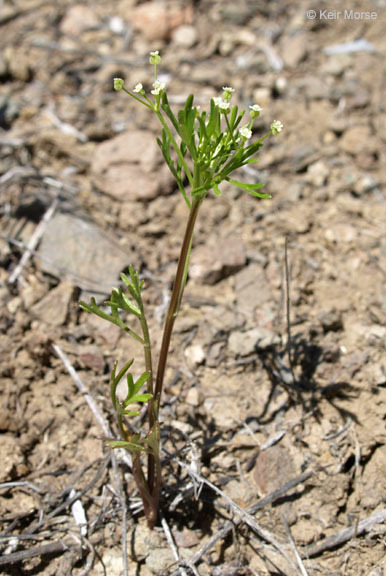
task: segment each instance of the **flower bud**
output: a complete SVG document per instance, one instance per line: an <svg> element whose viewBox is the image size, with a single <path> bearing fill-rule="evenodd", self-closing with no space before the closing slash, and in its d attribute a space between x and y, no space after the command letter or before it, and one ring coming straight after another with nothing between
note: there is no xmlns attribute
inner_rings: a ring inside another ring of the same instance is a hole
<svg viewBox="0 0 386 576"><path fill-rule="evenodd" d="M115 91L119 91L123 89L124 87L124 80L121 78L114 78L113 84L114 88Z"/></svg>
<svg viewBox="0 0 386 576"><path fill-rule="evenodd" d="M159 56L159 52L158 50L156 51L150 52L150 56L149 60L150 64L155 65L156 65L160 64L161 60L161 57Z"/></svg>

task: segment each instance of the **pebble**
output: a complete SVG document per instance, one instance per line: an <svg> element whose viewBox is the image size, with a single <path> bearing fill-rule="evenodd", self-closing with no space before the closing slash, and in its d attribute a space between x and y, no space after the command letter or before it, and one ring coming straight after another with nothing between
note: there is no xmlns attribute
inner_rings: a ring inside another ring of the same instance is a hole
<svg viewBox="0 0 386 576"><path fill-rule="evenodd" d="M285 37L281 45L281 51L283 60L286 66L290 68L295 68L306 58L307 54L307 47L308 41L307 34L301 32L291 36Z"/></svg>
<svg viewBox="0 0 386 576"><path fill-rule="evenodd" d="M172 34L172 42L177 46L183 48L191 48L197 43L198 39L198 34L196 28L190 25L182 25L175 29Z"/></svg>
<svg viewBox="0 0 386 576"><path fill-rule="evenodd" d="M349 224L341 223L329 228L325 232L325 237L329 242L336 243L345 242L349 243L354 241L357 236L357 232L355 228Z"/></svg>
<svg viewBox="0 0 386 576"><path fill-rule="evenodd" d="M307 172L307 181L317 187L323 186L327 181L330 171L328 166L323 160L319 160L308 167Z"/></svg>
<svg viewBox="0 0 386 576"><path fill-rule="evenodd" d="M125 15L128 21L150 41L160 40L169 41L173 30L184 24L191 24L193 16L191 5L184 7L177 3L171 4L156 2L148 2L127 10Z"/></svg>
<svg viewBox="0 0 386 576"><path fill-rule="evenodd" d="M158 548L151 550L146 559L146 565L150 570L154 574L158 575L166 571L169 567L175 563L175 558L173 553L170 548Z"/></svg>
<svg viewBox="0 0 386 576"><path fill-rule="evenodd" d="M205 352L202 346L198 344L193 345L189 346L185 349L184 353L190 366L193 367L197 367L203 364L205 360L206 356Z"/></svg>
<svg viewBox="0 0 386 576"><path fill-rule="evenodd" d="M327 60L322 64L321 69L322 74L328 74L337 77L341 76L350 65L352 60L350 55L335 55L327 58Z"/></svg>
<svg viewBox="0 0 386 576"><path fill-rule="evenodd" d="M106 194L123 201L148 201L155 198L160 194L166 194L172 192L174 179L165 163L160 166L162 159L155 137L150 131L134 130L119 135L97 146L93 157L91 169L93 180L96 186ZM153 177L156 171L157 177Z"/></svg>
<svg viewBox="0 0 386 576"><path fill-rule="evenodd" d="M28 472L24 463L24 457L21 449L18 443L18 440L15 436L7 434L2 434L1 444L2 454L2 464L0 470L0 482L4 482L19 478L21 476Z"/></svg>
<svg viewBox="0 0 386 576"><path fill-rule="evenodd" d="M185 398L185 402L190 406L197 407L202 403L202 395L199 389L195 387L191 387L188 391Z"/></svg>
<svg viewBox="0 0 386 576"><path fill-rule="evenodd" d="M343 320L342 313L336 310L337 309L333 309L327 312L323 312L319 317L319 321L323 328L324 333L331 332L335 332L343 330L344 326L343 325Z"/></svg>
<svg viewBox="0 0 386 576"><path fill-rule="evenodd" d="M66 323L69 313L70 303L74 301L77 293L74 285L66 281L62 282L56 287L49 291L47 295L38 302L32 306L31 311L33 315L42 321L53 326L61 326Z"/></svg>
<svg viewBox="0 0 386 576"><path fill-rule="evenodd" d="M220 280L238 271L243 268L246 262L246 254L244 246L242 242L236 238L228 239L226 239L198 246L192 250L191 259L190 270L189 274L192 279L205 284L214 284Z"/></svg>
<svg viewBox="0 0 386 576"><path fill-rule="evenodd" d="M87 293L82 295L84 299L95 291L95 295L99 300L101 297L100 290L108 294L119 278L120 273L128 264L135 264L136 260L133 254L121 248L118 243L101 232L97 226L67 214L56 213L48 223L39 247L39 254L41 258L41 267L44 271L57 277L70 279Z"/></svg>
<svg viewBox="0 0 386 576"><path fill-rule="evenodd" d="M238 308L241 310L250 311L257 307L260 307L270 301L270 292L271 288L263 268L261 265L252 263L239 272L235 277L235 289Z"/></svg>
<svg viewBox="0 0 386 576"><path fill-rule="evenodd" d="M376 142L374 141L374 137L369 126L365 125L361 126L355 126L345 131L339 142L339 147L344 151L355 156L364 153L371 153L376 151Z"/></svg>
<svg viewBox="0 0 386 576"><path fill-rule="evenodd" d="M174 531L173 533L177 546L183 548L190 548L199 545L200 540L196 532L187 528L183 528L182 531Z"/></svg>
<svg viewBox="0 0 386 576"><path fill-rule="evenodd" d="M32 72L27 55L23 52L17 51L11 46L10 46L5 49L4 53L5 59L8 65L8 73L13 79L22 81L22 82L26 83L30 81L32 77Z"/></svg>
<svg viewBox="0 0 386 576"><path fill-rule="evenodd" d="M279 488L289 480L295 476L295 466L290 453L283 445L275 445L268 449L260 452L257 458L254 470L254 479L257 485L260 494L264 495L273 491Z"/></svg>
<svg viewBox="0 0 386 576"><path fill-rule="evenodd" d="M240 331L232 332L227 343L230 351L237 356L247 356L253 353L258 349L266 349L276 344L280 344L280 338L275 333L268 329L257 327L244 332Z"/></svg>
<svg viewBox="0 0 386 576"><path fill-rule="evenodd" d="M95 14L95 11L87 6L79 4L68 8L60 24L59 29L62 34L64 34L75 37L79 37L84 31L97 26L99 22Z"/></svg>

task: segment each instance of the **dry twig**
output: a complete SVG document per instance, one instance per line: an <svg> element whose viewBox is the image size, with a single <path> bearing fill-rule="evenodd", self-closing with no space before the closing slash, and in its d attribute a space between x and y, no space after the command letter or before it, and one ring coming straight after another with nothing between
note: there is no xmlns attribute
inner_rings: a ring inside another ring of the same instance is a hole
<svg viewBox="0 0 386 576"><path fill-rule="evenodd" d="M58 197L56 196L50 206L45 213L43 217L37 226L34 232L31 237L26 249L21 258L19 263L8 279L8 284L13 284L18 278L24 267L30 258L33 252L37 246L40 240L43 235L49 221L52 217L57 207L58 203Z"/></svg>
<svg viewBox="0 0 386 576"><path fill-rule="evenodd" d="M320 542L313 545L308 546L302 550L302 557L304 558L317 556L327 550L337 547L355 537L370 531L373 526L377 524L383 524L386 520L386 507L384 509L361 521L356 525L350 527L343 530L330 537L326 538Z"/></svg>
<svg viewBox="0 0 386 576"><path fill-rule="evenodd" d="M314 474L310 471L302 474L284 484L284 485L270 494L263 498L247 509L249 514L254 514L259 510L271 504L283 496L289 491L299 485L305 482ZM201 559L219 540L224 539L233 528L244 522L243 517L232 521L227 521L223 528L216 533L211 537L204 544L190 559L190 564L193 565L197 564ZM178 576L178 570L171 575L174 576Z"/></svg>

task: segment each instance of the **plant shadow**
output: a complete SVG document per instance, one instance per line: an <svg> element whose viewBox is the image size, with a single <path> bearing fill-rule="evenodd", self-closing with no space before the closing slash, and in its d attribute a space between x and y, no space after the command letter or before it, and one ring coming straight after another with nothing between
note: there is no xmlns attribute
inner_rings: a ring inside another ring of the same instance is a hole
<svg viewBox="0 0 386 576"><path fill-rule="evenodd" d="M315 375L318 367L324 359L323 355L324 351L322 347L300 333L291 340L290 350L279 345L274 345L260 352L259 357L271 383L271 388L267 399L261 412L257 418L260 424L266 424L274 420L278 413L296 404L302 406L303 414L312 413L317 420L321 417L320 404L323 399L328 401L343 418L349 417L354 421L358 423L357 415L337 404L337 399L348 400L353 397L355 389L349 382L339 380L338 377L328 384L323 386L319 386ZM275 410L270 410L272 401L280 389L287 391L287 400Z"/></svg>

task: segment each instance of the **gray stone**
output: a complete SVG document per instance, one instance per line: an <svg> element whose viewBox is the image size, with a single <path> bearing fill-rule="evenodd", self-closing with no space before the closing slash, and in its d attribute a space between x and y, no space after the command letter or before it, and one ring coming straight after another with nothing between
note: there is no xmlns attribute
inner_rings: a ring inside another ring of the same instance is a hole
<svg viewBox="0 0 386 576"><path fill-rule="evenodd" d="M68 282L61 282L58 286L48 292L46 296L34 305L32 306L31 310L32 314L44 322L54 326L60 326L65 324L69 313L70 304L75 298L76 294L76 290L74 285Z"/></svg>
<svg viewBox="0 0 386 576"><path fill-rule="evenodd" d="M258 349L264 349L280 342L279 337L269 329L257 327L243 332L241 331L232 332L228 342L229 350L234 354L238 356L248 356Z"/></svg>
<svg viewBox="0 0 386 576"><path fill-rule="evenodd" d="M264 270L260 264L251 264L239 272L235 277L235 290L237 303L239 310L248 312L270 301L271 295L270 283L267 280Z"/></svg>
<svg viewBox="0 0 386 576"><path fill-rule="evenodd" d="M65 15L60 24L60 31L64 34L76 37L80 36L85 31L91 28L95 28L99 23L94 10L84 5L78 4L68 8Z"/></svg>
<svg viewBox="0 0 386 576"><path fill-rule="evenodd" d="M236 238L231 238L223 240L219 240L216 244L212 243L196 247L192 251L190 269L190 277L202 283L209 284L214 284L218 281L242 269L246 262L246 255L244 246L241 241Z"/></svg>
<svg viewBox="0 0 386 576"><path fill-rule="evenodd" d="M164 162L161 167L162 156L157 144L155 136L150 131L136 130L121 134L109 140L98 145L95 151L91 168L94 185L105 193L121 201L134 201L138 200L147 201L155 198L160 194L170 193L173 188L174 179L168 168Z"/></svg>
<svg viewBox="0 0 386 576"><path fill-rule="evenodd" d="M293 68L297 66L306 58L307 52L307 34L302 32L295 35L288 37L286 37L282 43L282 57L284 62L288 67Z"/></svg>
<svg viewBox="0 0 386 576"><path fill-rule="evenodd" d="M175 559L172 551L168 548L156 548L150 552L146 559L146 566L150 569L153 574L161 574L165 570L175 563Z"/></svg>
<svg viewBox="0 0 386 576"><path fill-rule="evenodd" d="M41 266L44 271L57 277L66 278L84 290L93 293L104 292L109 293L118 280L120 272L127 266L133 263L133 255L124 250L115 242L104 234L94 225L69 215L58 213L49 221L39 248L39 254L41 258Z"/></svg>
<svg viewBox="0 0 386 576"><path fill-rule="evenodd" d="M196 28L192 26L188 25L182 25L177 28L173 31L172 38L173 43L177 46L183 48L192 48L197 42L198 38L198 34Z"/></svg>
<svg viewBox="0 0 386 576"><path fill-rule="evenodd" d="M312 164L308 167L307 174L307 181L314 185L314 186L319 187L325 184L328 178L329 174L329 168L327 164L322 160L318 160L318 161Z"/></svg>

